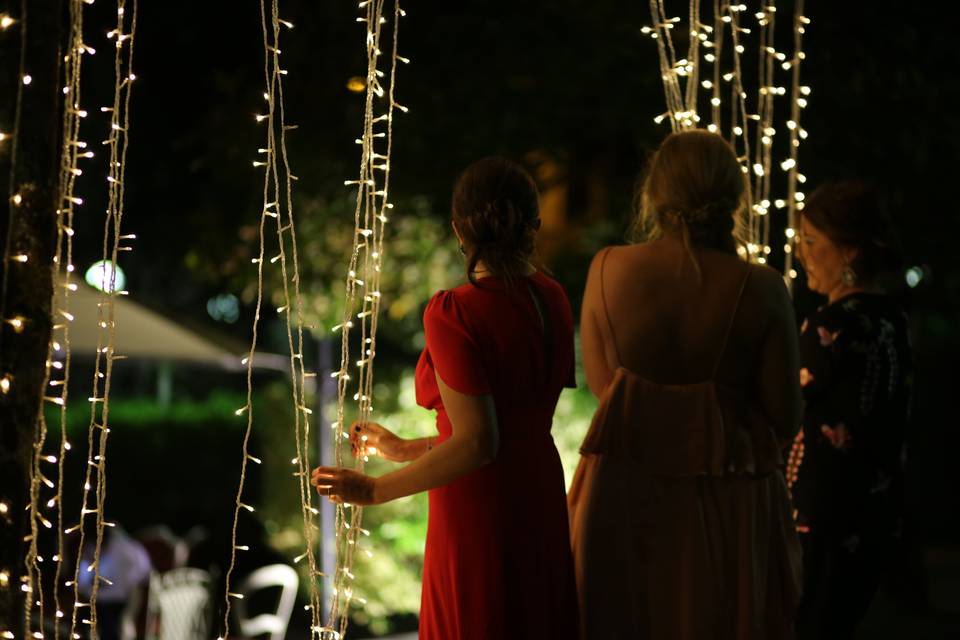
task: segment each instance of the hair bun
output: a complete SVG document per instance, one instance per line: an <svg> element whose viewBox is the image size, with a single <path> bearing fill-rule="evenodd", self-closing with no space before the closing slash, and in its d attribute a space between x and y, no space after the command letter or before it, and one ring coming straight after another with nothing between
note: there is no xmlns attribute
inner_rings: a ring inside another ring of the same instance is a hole
<svg viewBox="0 0 960 640"><path fill-rule="evenodd" d="M539 207L537 191L532 178L522 167L504 158L490 157L479 161L467 168L457 181L453 195L453 221L461 238L467 258L468 276L473 280L472 273L480 261L490 272L510 279L523 273L533 252L535 231L539 228Z"/></svg>

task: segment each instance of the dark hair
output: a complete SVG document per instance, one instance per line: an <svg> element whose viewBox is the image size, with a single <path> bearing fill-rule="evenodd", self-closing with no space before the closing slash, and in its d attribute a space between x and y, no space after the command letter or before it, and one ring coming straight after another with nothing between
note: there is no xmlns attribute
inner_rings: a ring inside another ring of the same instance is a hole
<svg viewBox="0 0 960 640"><path fill-rule="evenodd" d="M814 227L823 233L837 246L857 249L857 254L850 266L861 279L869 282L885 271L897 268L900 264L900 251L891 219L883 207L876 188L865 182L857 180L843 180L823 183L808 197L800 214Z"/></svg>
<svg viewBox="0 0 960 640"><path fill-rule="evenodd" d="M675 132L666 138L651 159L639 189L639 211L632 235L634 240L649 240L660 236L666 231L680 232L689 251L695 246L735 253L739 244L743 244L743 215L746 187L743 170L732 147L720 135L697 129Z"/></svg>
<svg viewBox="0 0 960 640"><path fill-rule="evenodd" d="M472 164L461 174L454 187L452 201L452 218L463 241L468 279L476 285L474 271L479 261L493 274L503 277L509 282L523 274L534 251L534 236L540 224L538 194L533 178L520 165L501 157L487 157Z"/></svg>

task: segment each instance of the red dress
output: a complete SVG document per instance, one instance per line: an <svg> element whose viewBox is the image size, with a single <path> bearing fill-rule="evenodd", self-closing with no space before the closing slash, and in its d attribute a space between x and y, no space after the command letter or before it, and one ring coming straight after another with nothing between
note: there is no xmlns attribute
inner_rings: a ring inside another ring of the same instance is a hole
<svg viewBox="0 0 960 640"><path fill-rule="evenodd" d="M451 426L438 390L435 373L451 388L467 395L492 395L496 409L500 441L495 461L430 492L419 636L421 640L576 639L578 626L577 604L562 467L550 433L553 413L562 387L574 385L574 346L572 312L562 287L538 272L507 287L500 278L488 278L434 295L423 314L426 344L416 370L417 403L436 412L439 442L451 436Z"/></svg>

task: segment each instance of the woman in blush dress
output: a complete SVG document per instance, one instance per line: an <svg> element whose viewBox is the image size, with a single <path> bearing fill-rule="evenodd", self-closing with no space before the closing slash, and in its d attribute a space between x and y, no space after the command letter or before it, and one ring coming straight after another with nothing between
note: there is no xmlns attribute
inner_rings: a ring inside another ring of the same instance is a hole
<svg viewBox="0 0 960 640"><path fill-rule="evenodd" d="M799 593L800 554L779 452L798 430L801 406L796 332L791 301L780 273L737 257L738 218L744 208L745 178L732 147L719 136L699 129L670 134L653 157L641 191L640 228L647 231L647 242L603 249L591 264L582 307L581 336L586 379L600 404L581 449L582 456L570 491L571 527L581 609L582 639L780 639L790 637Z"/></svg>
<svg viewBox="0 0 960 640"><path fill-rule="evenodd" d="M437 436L404 441L382 426L371 422L352 426L354 448L411 464L377 478L340 468L318 468L311 479L322 495L356 504L377 504L429 489L429 520L426 544L419 637L424 640L574 639L577 632L577 606L562 468L550 431L553 413L562 387L574 385L573 321L569 303L562 287L531 264L535 234L540 225L537 190L530 176L516 164L501 158L488 158L471 165L458 180L453 193L453 227L465 256L467 283L435 294L423 313L426 345L416 369L417 402L436 413Z"/></svg>
<svg viewBox="0 0 960 640"><path fill-rule="evenodd" d="M804 594L798 618L798 632L803 639L852 639L884 575L897 556L903 508L903 444L912 402L913 366L907 318L899 303L876 286L879 274L898 265L892 223L883 212L875 190L862 182L842 181L821 185L808 199L800 217L798 254L809 289L826 297L826 302L803 322L801 332L801 380L805 402L802 431L794 450L804 452L793 486L804 553Z"/></svg>

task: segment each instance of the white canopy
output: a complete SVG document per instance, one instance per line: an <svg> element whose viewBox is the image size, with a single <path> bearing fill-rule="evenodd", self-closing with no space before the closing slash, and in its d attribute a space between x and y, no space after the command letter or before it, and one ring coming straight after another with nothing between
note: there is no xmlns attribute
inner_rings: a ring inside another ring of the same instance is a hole
<svg viewBox="0 0 960 640"><path fill-rule="evenodd" d="M214 341L121 295L114 297L115 353L133 358L186 361L217 366L235 370L246 367L240 361L247 356L243 347L231 347L226 340ZM98 347L98 304L103 299L101 292L81 282L76 291L70 292L69 311L75 317L70 326L71 352L78 354L94 354ZM253 364L258 368L289 370L289 357L257 351Z"/></svg>

